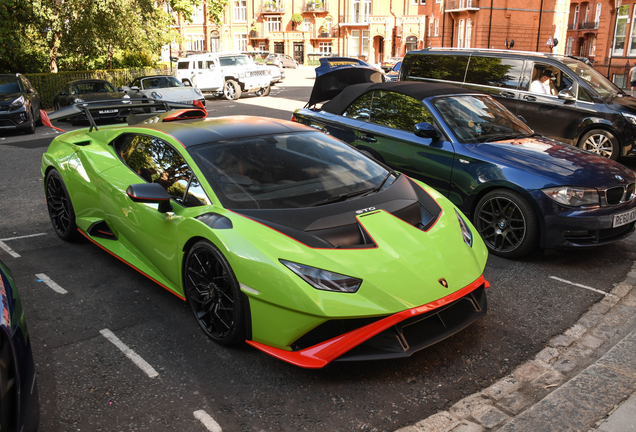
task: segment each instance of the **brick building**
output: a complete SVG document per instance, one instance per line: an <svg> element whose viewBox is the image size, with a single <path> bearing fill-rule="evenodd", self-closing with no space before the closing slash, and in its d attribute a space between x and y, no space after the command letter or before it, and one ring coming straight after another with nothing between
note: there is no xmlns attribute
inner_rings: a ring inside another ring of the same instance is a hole
<svg viewBox="0 0 636 432"><path fill-rule="evenodd" d="M567 53L589 58L602 73L610 75L619 83L631 58L636 59L636 28L636 8L631 2L616 7L617 0L231 0L224 13L222 26L208 23L205 3L196 10L190 24L176 17L176 26L183 39L171 49L181 55L189 51L266 51L289 54L305 65L322 55L335 54L361 58L377 64L388 57L404 55L406 51L428 47L508 48L514 40L514 50ZM551 44L556 38L559 42L555 48Z"/></svg>

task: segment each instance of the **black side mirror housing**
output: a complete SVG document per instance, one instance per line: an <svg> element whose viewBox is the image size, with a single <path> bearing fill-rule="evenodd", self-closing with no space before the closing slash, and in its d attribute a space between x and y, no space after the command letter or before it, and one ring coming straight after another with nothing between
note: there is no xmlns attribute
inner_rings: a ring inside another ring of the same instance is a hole
<svg viewBox="0 0 636 432"><path fill-rule="evenodd" d="M433 139L438 137L439 135L436 130L432 124L427 122L422 122L424 123L419 123L415 125L414 132L416 136L423 138L428 138Z"/></svg>
<svg viewBox="0 0 636 432"><path fill-rule="evenodd" d="M158 212L165 213L172 210L172 206L170 202L170 196L163 186L157 183L144 183L140 184L134 184L129 186L126 191L127 194L133 202L152 203L159 203Z"/></svg>

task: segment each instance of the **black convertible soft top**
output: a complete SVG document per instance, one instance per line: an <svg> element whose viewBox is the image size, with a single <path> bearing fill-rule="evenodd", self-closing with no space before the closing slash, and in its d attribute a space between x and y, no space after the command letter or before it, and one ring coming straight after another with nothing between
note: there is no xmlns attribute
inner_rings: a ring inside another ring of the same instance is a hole
<svg viewBox="0 0 636 432"><path fill-rule="evenodd" d="M466 89L456 85L436 83L408 81L400 81L398 82L368 83L350 85L328 102L322 105L321 109L326 112L338 115L342 114L352 102L362 95L370 91L379 90L383 90L395 92L410 96L420 101L432 96L440 96L452 94L481 94L481 92L470 89Z"/></svg>

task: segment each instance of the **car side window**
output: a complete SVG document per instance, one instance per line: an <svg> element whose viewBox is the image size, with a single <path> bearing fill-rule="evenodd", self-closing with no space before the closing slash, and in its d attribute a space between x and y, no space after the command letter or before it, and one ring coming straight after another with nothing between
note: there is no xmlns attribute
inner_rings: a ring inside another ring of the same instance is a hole
<svg viewBox="0 0 636 432"><path fill-rule="evenodd" d="M210 202L200 184L181 155L168 143L158 138L145 135L128 135L117 139L114 145L116 151L127 166L134 172L147 182L161 184L176 202L188 207L192 206L209 205Z"/></svg>
<svg viewBox="0 0 636 432"><path fill-rule="evenodd" d="M408 132L413 132L416 124L426 122L434 124L434 119L431 113L421 102L416 99L406 95L394 92L384 91L375 91L373 95L371 114L371 122L384 126Z"/></svg>
<svg viewBox="0 0 636 432"><path fill-rule="evenodd" d="M409 61L404 63L406 80L431 79L459 82L463 82L468 62L469 56L465 55L415 55L410 57Z"/></svg>
<svg viewBox="0 0 636 432"><path fill-rule="evenodd" d="M360 97L351 104L343 114L343 116L359 120L365 121L369 121L370 117L371 104L373 96L373 92L369 92Z"/></svg>
<svg viewBox="0 0 636 432"><path fill-rule="evenodd" d="M133 80L130 86L131 87L136 87L134 86L141 88L141 81L138 77L138 79Z"/></svg>
<svg viewBox="0 0 636 432"><path fill-rule="evenodd" d="M560 69L552 65L540 63L535 63L532 72L533 72L531 85L529 91L535 93L543 93L555 96L562 90L571 90L576 92L575 81L571 76Z"/></svg>
<svg viewBox="0 0 636 432"><path fill-rule="evenodd" d="M474 84L491 86L503 88L517 89L523 69L523 60L488 57L471 56L466 75L466 82Z"/></svg>

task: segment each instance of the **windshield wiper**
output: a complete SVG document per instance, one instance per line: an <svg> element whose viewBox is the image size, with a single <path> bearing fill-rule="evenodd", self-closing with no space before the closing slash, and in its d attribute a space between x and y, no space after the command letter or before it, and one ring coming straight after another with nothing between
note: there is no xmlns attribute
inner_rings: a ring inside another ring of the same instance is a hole
<svg viewBox="0 0 636 432"><path fill-rule="evenodd" d="M363 195L365 196L370 195L370 194L379 192L391 176L395 173L394 171L390 171L382 181L379 186L375 187Z"/></svg>
<svg viewBox="0 0 636 432"><path fill-rule="evenodd" d="M320 206L337 202L344 201L350 198L372 192L377 188L372 188L370 189L366 189L349 193L337 195L307 206L305 207L313 207Z"/></svg>
<svg viewBox="0 0 636 432"><path fill-rule="evenodd" d="M496 141L500 141L518 138L520 137L525 138L529 136L527 135L514 134L510 134L508 135L499 135L488 138L485 140L481 142L483 143L487 143Z"/></svg>

